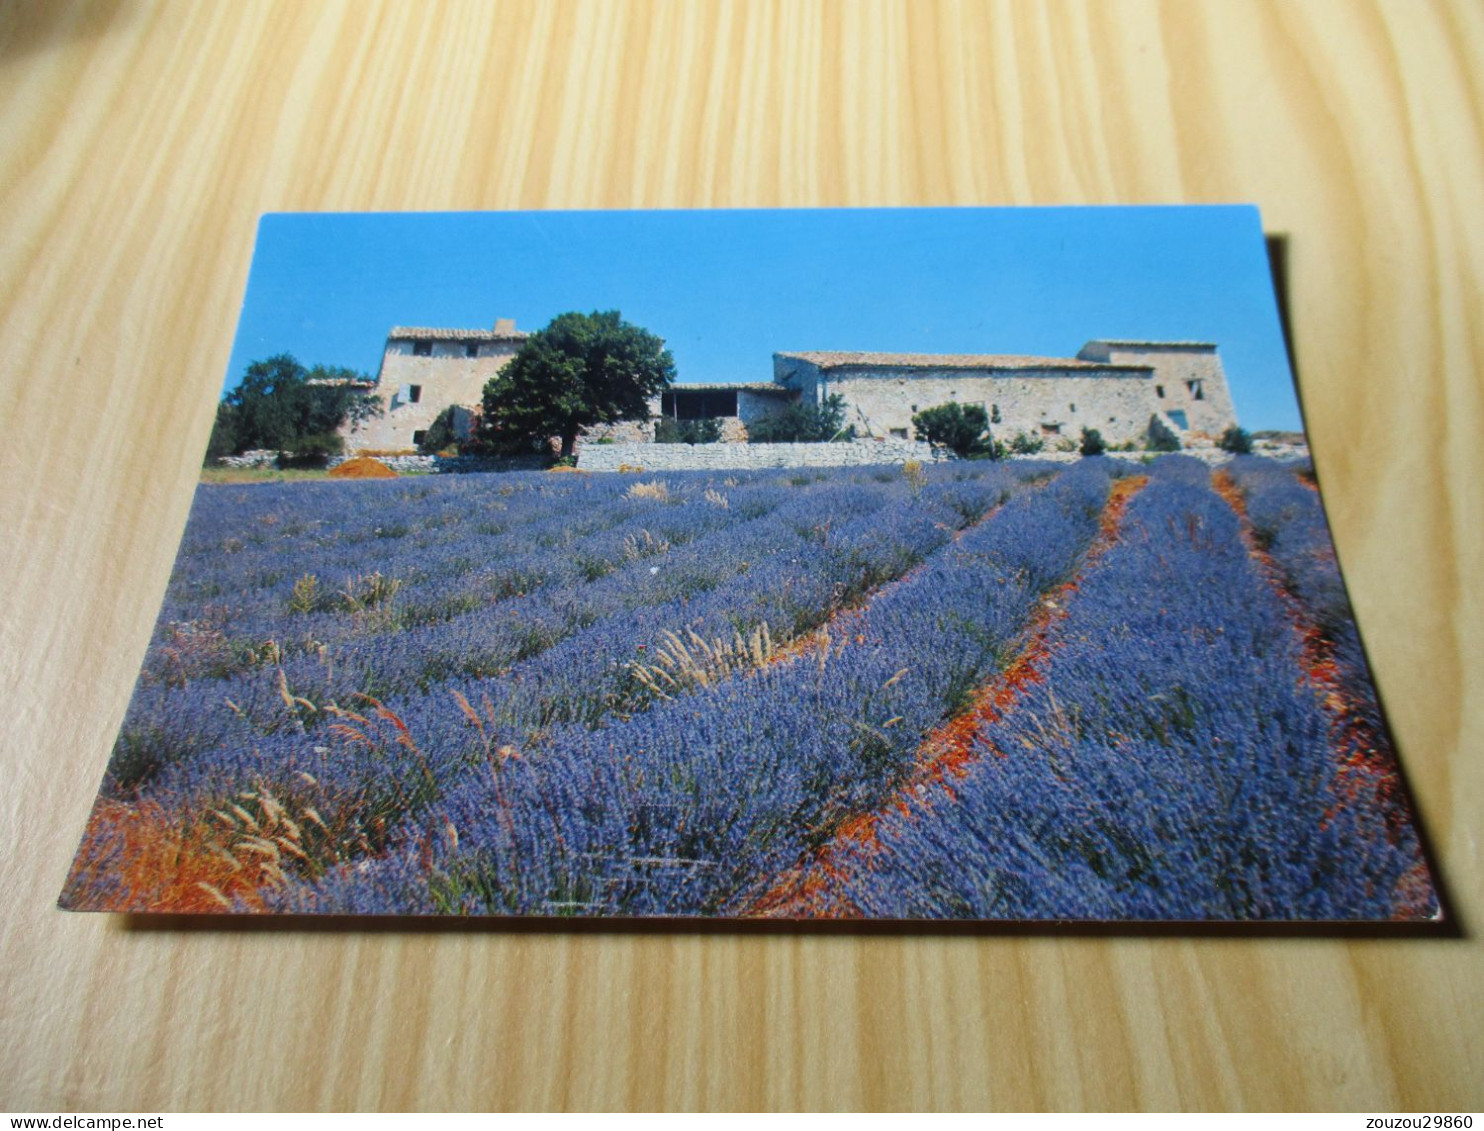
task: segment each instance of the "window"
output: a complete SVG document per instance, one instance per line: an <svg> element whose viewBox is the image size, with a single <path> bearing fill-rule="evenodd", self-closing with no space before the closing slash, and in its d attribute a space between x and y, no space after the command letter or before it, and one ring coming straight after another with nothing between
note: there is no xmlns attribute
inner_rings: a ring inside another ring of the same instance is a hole
<svg viewBox="0 0 1484 1131"><path fill-rule="evenodd" d="M419 403L421 396L421 386L414 384L408 386L408 403Z"/></svg>
<svg viewBox="0 0 1484 1131"><path fill-rule="evenodd" d="M1187 414L1182 410L1171 410L1166 413L1167 417L1181 430L1185 430L1189 428Z"/></svg>
<svg viewBox="0 0 1484 1131"><path fill-rule="evenodd" d="M1041 431L1044 435L1061 435L1061 425L1058 423L1043 423L1040 425Z"/></svg>
<svg viewBox="0 0 1484 1131"><path fill-rule="evenodd" d="M1162 400L1165 396L1164 385L1155 385L1156 396Z"/></svg>
<svg viewBox="0 0 1484 1131"><path fill-rule="evenodd" d="M1203 385L1202 379L1192 379L1185 382L1186 385L1191 395L1193 400L1204 400Z"/></svg>
<svg viewBox="0 0 1484 1131"><path fill-rule="evenodd" d="M890 428L889 433L892 438L904 440L908 439L908 430L905 428Z"/></svg>
<svg viewBox="0 0 1484 1131"><path fill-rule="evenodd" d="M911 412L915 414L918 412L918 405L913 403L910 407Z"/></svg>
<svg viewBox="0 0 1484 1131"><path fill-rule="evenodd" d="M465 353L467 358L474 358L478 357L479 351L478 343L474 342L470 342L465 344Z"/></svg>
<svg viewBox="0 0 1484 1131"><path fill-rule="evenodd" d="M415 340L413 343L413 356L426 357L431 356L432 352L432 344L431 340Z"/></svg>
<svg viewBox="0 0 1484 1131"><path fill-rule="evenodd" d="M1069 403L1069 409L1071 413L1077 412L1075 403Z"/></svg>
<svg viewBox="0 0 1484 1131"><path fill-rule="evenodd" d="M417 430L413 432L412 441L415 446L420 446L423 444L426 434L426 430Z"/></svg>

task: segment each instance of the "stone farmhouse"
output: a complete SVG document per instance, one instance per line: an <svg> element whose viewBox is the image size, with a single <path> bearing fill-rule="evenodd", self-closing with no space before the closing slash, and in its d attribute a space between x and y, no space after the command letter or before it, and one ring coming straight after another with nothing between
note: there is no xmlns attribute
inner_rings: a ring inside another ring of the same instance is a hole
<svg viewBox="0 0 1484 1131"><path fill-rule="evenodd" d="M500 318L491 330L457 329L393 326L388 335L378 376L371 390L382 402L383 416L368 421L346 435L347 450L397 451L415 448L439 414L451 404L462 411L455 429L467 437L473 413L479 409L485 384L514 356L529 333L516 330L514 320Z"/></svg>
<svg viewBox="0 0 1484 1131"><path fill-rule="evenodd" d="M916 412L951 402L984 406L996 437L1007 438L1021 433L1044 438L1079 437L1082 426L1097 429L1110 444L1141 441L1157 415L1182 439L1217 438L1237 421L1215 343L1096 340L1087 343L1073 359L1010 355L953 355L874 353L833 351L774 354L774 383L815 404L832 394L842 395L859 435L913 439L911 418Z"/></svg>
<svg viewBox="0 0 1484 1131"><path fill-rule="evenodd" d="M748 425L791 402L819 403L835 393L842 396L857 437L914 440L911 418L917 412L950 402L984 406L997 439L1026 434L1052 442L1057 438L1078 439L1083 426L1097 429L1109 444L1141 443L1156 417L1184 441L1217 438L1237 421L1216 344L1206 342L1099 340L1090 341L1073 357L800 351L774 353L772 382L677 384L650 403L651 414L682 420L720 418L723 441L746 441ZM490 330L392 327L374 388L385 412L346 436L350 450L394 451L415 448L439 413L452 404L460 410L455 429L466 435L486 382L503 368L528 335L503 318ZM655 438L653 421L623 423L594 430L585 438L647 443Z"/></svg>

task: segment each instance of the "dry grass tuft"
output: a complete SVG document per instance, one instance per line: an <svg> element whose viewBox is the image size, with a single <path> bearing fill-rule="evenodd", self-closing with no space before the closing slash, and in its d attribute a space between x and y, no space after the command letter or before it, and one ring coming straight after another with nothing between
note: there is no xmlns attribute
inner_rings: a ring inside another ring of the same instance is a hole
<svg viewBox="0 0 1484 1131"><path fill-rule="evenodd" d="M684 691L711 686L737 673L761 668L771 661L774 649L768 626L762 622L745 640L739 631L730 641L723 638L707 641L691 630L683 638L675 632L665 632L663 643L656 647L649 663L631 665L630 671L642 685L658 698L669 699Z"/></svg>
<svg viewBox="0 0 1484 1131"><path fill-rule="evenodd" d="M203 819L180 821L154 803L129 804L101 799L94 808L60 902L63 907L75 910L204 913L265 910L262 892L284 883L293 861L308 861L303 846L303 820L318 820L316 813L296 822L267 790L242 793Z"/></svg>
<svg viewBox="0 0 1484 1131"><path fill-rule="evenodd" d="M377 571L370 574L357 576L348 580L338 595L342 606L353 614L381 608L389 603L401 587L401 580L385 576Z"/></svg>
<svg viewBox="0 0 1484 1131"><path fill-rule="evenodd" d="M670 548L670 543L662 537L657 537L646 529L641 528L636 532L625 537L623 544L623 555L625 560L631 562L667 553Z"/></svg>
<svg viewBox="0 0 1484 1131"><path fill-rule="evenodd" d="M662 503L670 501L670 495L668 485L665 481L657 480L633 484L625 493L626 497L633 499L648 499Z"/></svg>

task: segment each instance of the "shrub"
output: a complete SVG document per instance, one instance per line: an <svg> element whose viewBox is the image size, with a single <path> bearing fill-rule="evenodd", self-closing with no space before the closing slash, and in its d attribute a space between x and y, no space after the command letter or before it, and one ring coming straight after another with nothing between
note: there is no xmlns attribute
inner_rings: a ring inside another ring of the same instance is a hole
<svg viewBox="0 0 1484 1131"><path fill-rule="evenodd" d="M318 578L315 574L304 573L294 584L288 606L290 611L296 613L309 613L319 608L320 595Z"/></svg>
<svg viewBox="0 0 1484 1131"><path fill-rule="evenodd" d="M854 427L845 425L846 406L842 394L831 394L819 405L796 403L768 415L748 426L750 443L812 442L843 441L854 439Z"/></svg>
<svg viewBox="0 0 1484 1131"><path fill-rule="evenodd" d="M1080 454L1087 457L1102 455L1107 450L1107 446L1099 431L1084 426L1081 435Z"/></svg>
<svg viewBox="0 0 1484 1131"><path fill-rule="evenodd" d="M339 435L332 433L323 433L301 436L295 440L293 450L280 450L276 461L278 468L321 468L327 465L329 456L338 455L343 451L343 442Z"/></svg>
<svg viewBox="0 0 1484 1131"><path fill-rule="evenodd" d="M923 489L928 484L928 476L922 464L916 460L907 460L902 467L902 473L908 484L914 498L919 497Z"/></svg>
<svg viewBox="0 0 1484 1131"><path fill-rule="evenodd" d="M1251 454L1253 447L1252 436L1244 429L1234 425L1225 430L1218 442L1218 447L1222 450L1235 455L1246 455Z"/></svg>
<svg viewBox="0 0 1484 1131"><path fill-rule="evenodd" d="M1019 433L1009 442L1009 448L1012 453L1019 455L1029 455L1041 452L1045 446L1042 438L1024 433Z"/></svg>
<svg viewBox="0 0 1484 1131"><path fill-rule="evenodd" d="M948 448L963 458L993 454L993 445L988 435L989 417L982 405L961 405L955 401L921 411L911 418L917 437L937 446Z"/></svg>
<svg viewBox="0 0 1484 1131"><path fill-rule="evenodd" d="M715 443L721 440L722 428L721 421L715 417L682 421L663 416L656 424L655 443L685 444L690 445Z"/></svg>
<svg viewBox="0 0 1484 1131"><path fill-rule="evenodd" d="M417 446L420 453L425 455L438 454L457 444L460 439L458 426L461 414L467 416L467 410L455 405L449 405L443 409L428 428L424 431L422 440Z"/></svg>
<svg viewBox="0 0 1484 1131"><path fill-rule="evenodd" d="M1159 452L1172 452L1181 450L1180 440L1173 430L1160 419L1158 415L1152 415L1146 437L1145 450Z"/></svg>

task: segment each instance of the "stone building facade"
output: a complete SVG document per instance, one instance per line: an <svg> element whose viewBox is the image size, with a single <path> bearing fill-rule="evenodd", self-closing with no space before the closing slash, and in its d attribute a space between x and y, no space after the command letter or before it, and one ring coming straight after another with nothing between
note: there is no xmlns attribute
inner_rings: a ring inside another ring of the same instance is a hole
<svg viewBox="0 0 1484 1131"><path fill-rule="evenodd" d="M774 383L794 391L807 403L821 403L828 395L841 394L858 435L912 439L912 416L919 411L951 402L984 407L997 439L1024 434L1047 440L1080 437L1082 427L1097 429L1108 444L1139 443L1146 437L1152 417L1158 417L1182 439L1215 438L1237 422L1215 344L1192 342L1091 341L1073 359L1007 355L940 355L823 351L774 354Z"/></svg>
<svg viewBox="0 0 1484 1131"><path fill-rule="evenodd" d="M1079 359L1110 365L1146 365L1151 368L1155 408L1177 432L1218 438L1226 429L1236 425L1237 419L1224 371L1215 344L1194 342L1141 342L1110 340L1094 340L1086 344L1077 355Z"/></svg>
<svg viewBox="0 0 1484 1131"><path fill-rule="evenodd" d="M1072 358L817 351L775 353L772 382L676 384L650 403L651 416L680 420L719 419L724 442L745 442L750 424L790 403L820 404L830 395L842 395L857 436L880 440L914 441L913 414L949 402L984 406L993 436L1004 441L1021 434L1042 438L1050 449L1058 439L1078 440L1083 427L1097 429L1108 444L1142 443L1156 417L1184 441L1217 438L1237 420L1215 343L1105 340L1091 340ZM466 435L486 383L514 356L528 335L503 319L491 330L392 327L374 390L383 403L384 414L347 435L348 450L396 451L414 449L440 412L452 404L462 410L455 423ZM622 422L590 430L582 439L590 449L595 442L629 444L654 442L655 422Z"/></svg>
<svg viewBox="0 0 1484 1131"><path fill-rule="evenodd" d="M501 319L489 330L412 327L395 326L389 332L373 394L382 402L383 413L345 436L347 450L400 451L414 449L438 415L451 404L463 410L456 417L456 425L466 438L473 414L481 405L484 386L516 353L529 334L515 329L514 320Z"/></svg>

